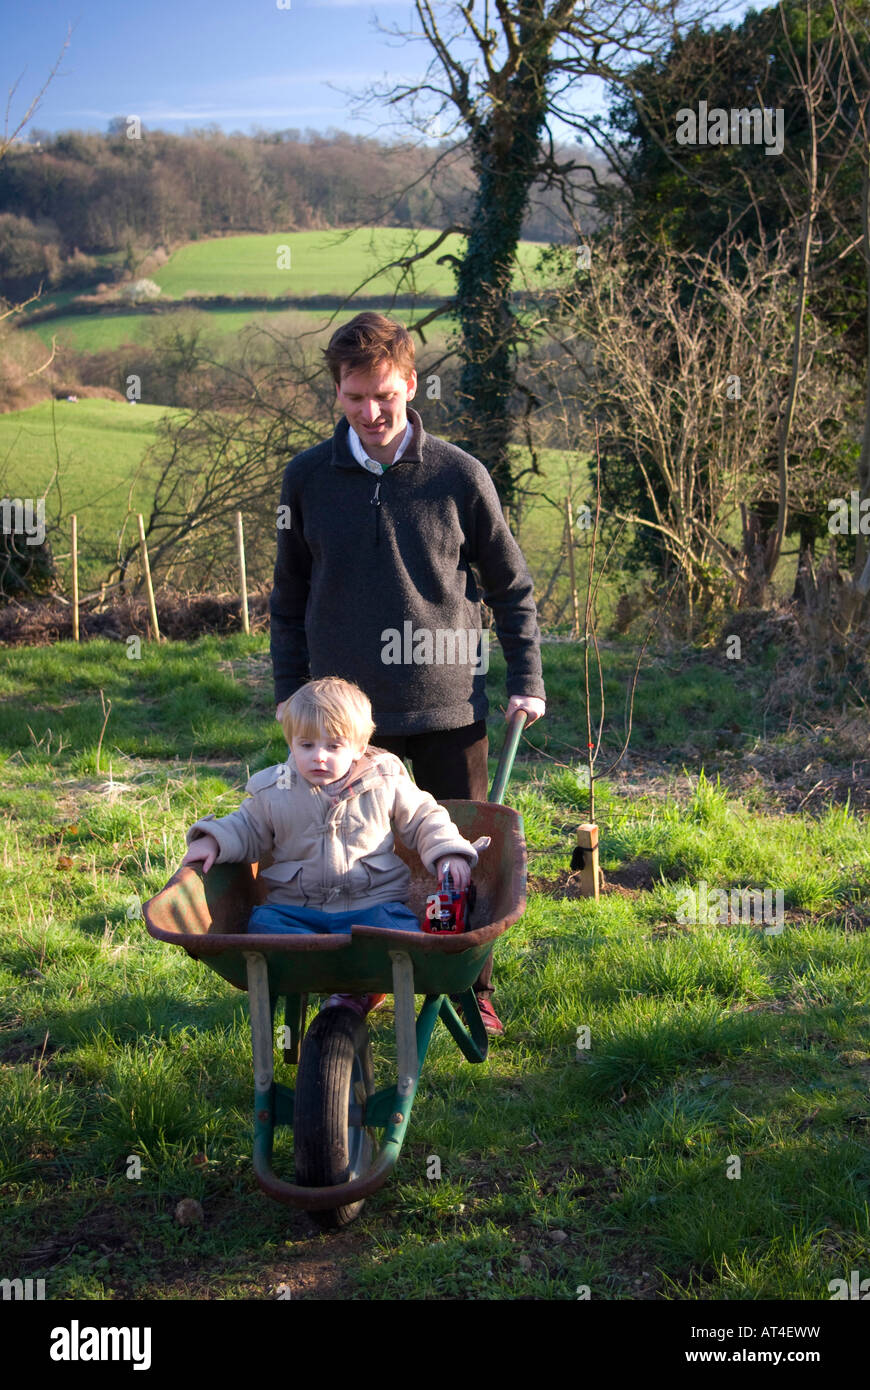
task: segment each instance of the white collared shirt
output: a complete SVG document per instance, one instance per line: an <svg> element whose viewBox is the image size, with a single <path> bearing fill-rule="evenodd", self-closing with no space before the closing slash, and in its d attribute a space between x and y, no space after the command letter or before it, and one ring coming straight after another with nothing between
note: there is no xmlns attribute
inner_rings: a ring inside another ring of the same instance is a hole
<svg viewBox="0 0 870 1390"><path fill-rule="evenodd" d="M353 427L349 425L348 441L352 452L358 463L367 470L379 476L383 474L385 470L384 466L367 455L362 441ZM413 436L413 425L408 421L405 433L393 459L393 464L403 455Z"/></svg>

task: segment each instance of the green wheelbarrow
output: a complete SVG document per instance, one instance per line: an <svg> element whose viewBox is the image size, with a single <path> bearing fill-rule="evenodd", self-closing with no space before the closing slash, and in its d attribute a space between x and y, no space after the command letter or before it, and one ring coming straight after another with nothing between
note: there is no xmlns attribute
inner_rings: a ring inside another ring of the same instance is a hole
<svg viewBox="0 0 870 1390"><path fill-rule="evenodd" d="M477 899L473 921L484 923L458 936L419 934L354 925L346 935L247 935L249 913L268 894L254 864L215 865L205 877L199 865L184 866L143 909L150 935L180 947L249 995L255 1091L253 1165L259 1184L272 1199L306 1210L315 1224L326 1230L342 1228L359 1215L365 1199L385 1183L399 1157L427 1049L439 1018L469 1062L482 1063L489 1043L472 988L498 936L521 917L525 907L526 856L522 818L502 802L526 716L522 711L512 719L488 803L448 800L442 802L466 839L492 838L475 871ZM348 1009L334 1008L317 1013L307 1031L308 995L379 992L394 994L397 1076L395 1084L375 1089L367 1022ZM412 871L409 905L420 919L433 883L418 857L396 840L395 849ZM274 1135L277 1126L294 1127L295 1183L280 1179L271 1167ZM276 1012L282 998L284 1024L279 1038L285 1064L298 1064L295 1090L274 1080ZM450 995L459 996L465 1023L451 1004ZM426 996L415 1020L415 995Z"/></svg>

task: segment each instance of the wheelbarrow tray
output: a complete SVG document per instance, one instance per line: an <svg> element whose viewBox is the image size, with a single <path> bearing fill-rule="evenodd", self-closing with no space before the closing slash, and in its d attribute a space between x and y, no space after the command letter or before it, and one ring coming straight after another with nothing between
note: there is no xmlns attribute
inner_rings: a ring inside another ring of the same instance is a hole
<svg viewBox="0 0 870 1390"><path fill-rule="evenodd" d="M505 805L448 800L442 803L467 840L489 835L492 845L482 853L474 873L477 895L473 930L458 935L414 933L353 925L349 933L276 936L246 932L252 907L265 901L270 887L251 864L218 864L204 877L199 866L183 866L143 909L150 935L185 949L239 989L247 989L246 952L257 951L266 959L271 994L393 992L393 972L390 952L400 949L411 957L416 994L458 994L473 986L496 938L521 917L525 909L526 854L521 817ZM408 905L420 920L425 914L425 900L435 883L416 854L396 840L395 850L412 871Z"/></svg>

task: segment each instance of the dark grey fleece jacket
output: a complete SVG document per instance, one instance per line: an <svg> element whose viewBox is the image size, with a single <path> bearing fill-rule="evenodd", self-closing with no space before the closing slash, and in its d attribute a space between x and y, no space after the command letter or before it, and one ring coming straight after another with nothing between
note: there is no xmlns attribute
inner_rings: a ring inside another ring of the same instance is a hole
<svg viewBox="0 0 870 1390"><path fill-rule="evenodd" d="M470 567L476 566L507 663L507 694L544 697L538 630L531 578L523 557L506 524L492 479L483 464L451 443L425 433L419 413L407 409L414 436L402 458L378 477L359 466L349 448L347 419L341 419L332 438L295 456L285 470L280 501L277 560L270 603L272 656L277 704L309 680L332 674L356 682L370 698L378 733L396 735L460 728L484 718L489 710L485 691L486 647L481 642L480 593Z"/></svg>

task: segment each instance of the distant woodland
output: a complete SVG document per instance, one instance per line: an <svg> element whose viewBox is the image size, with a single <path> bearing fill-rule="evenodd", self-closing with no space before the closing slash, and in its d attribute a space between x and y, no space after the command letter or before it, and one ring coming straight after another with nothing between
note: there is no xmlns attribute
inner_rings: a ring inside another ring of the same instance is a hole
<svg viewBox="0 0 870 1390"><path fill-rule="evenodd" d="M149 249L221 234L303 230L373 224L402 227L447 226L466 216L472 187L469 153L461 148L392 145L335 131L326 135L290 130L243 136L208 129L181 136L143 129L140 138L129 139L127 122L118 117L105 135L70 132L53 136L34 130L28 142L15 146L0 165L0 278L5 296L16 299L34 292L40 284L56 289L99 276L102 258L114 253L125 270L134 271ZM563 242L572 237L557 190L535 189L521 232L529 240ZM603 173L603 161L572 148L568 152Z"/></svg>

